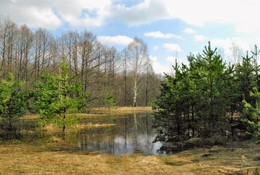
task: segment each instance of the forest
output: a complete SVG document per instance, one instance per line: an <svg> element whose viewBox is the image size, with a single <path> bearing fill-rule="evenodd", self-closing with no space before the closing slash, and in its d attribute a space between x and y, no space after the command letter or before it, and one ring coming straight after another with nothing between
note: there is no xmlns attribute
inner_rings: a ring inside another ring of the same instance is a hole
<svg viewBox="0 0 260 175"><path fill-rule="evenodd" d="M77 32L69 31L58 37L53 36L49 31L41 28L34 32L25 25L19 27L10 20L4 20L0 25L0 78L1 82L0 87L0 113L3 127L11 128L14 120L19 118L25 114L39 114L41 117L40 125L44 126L47 122L55 123L62 127L64 132L66 125L73 123L73 117L67 118L66 113L77 112L87 112L94 107L105 107L109 108L117 106L151 106L159 93L159 87L161 76L154 73L148 53L148 49L146 43L140 39L136 38L125 48L121 51L105 46L98 42L96 36L89 31Z"/></svg>
<svg viewBox="0 0 260 175"><path fill-rule="evenodd" d="M108 47L103 45L99 42L94 34L85 30L81 32L71 31L65 32L58 37L53 35L48 30L40 28L33 31L25 25L20 26L9 20L3 20L0 24L0 79L6 79L11 72L14 76L14 80L23 81L24 83L23 89L33 89L34 82L41 81L41 76L46 73L59 74L61 62L64 58L68 65L68 76L75 77L72 83L82 83L81 91L88 94L87 100L88 104L95 107L112 105L123 106L145 106L152 105L159 91L159 85L162 77L154 73L148 53L148 49L145 42L137 38L124 49L119 51L112 47Z"/></svg>

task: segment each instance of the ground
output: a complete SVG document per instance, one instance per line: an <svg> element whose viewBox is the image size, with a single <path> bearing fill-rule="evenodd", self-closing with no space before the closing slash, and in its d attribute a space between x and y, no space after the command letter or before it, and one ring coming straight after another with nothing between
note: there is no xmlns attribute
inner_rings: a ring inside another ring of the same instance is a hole
<svg viewBox="0 0 260 175"><path fill-rule="evenodd" d="M227 174L231 175L248 174L257 175L257 166L260 170L260 147L254 146L255 147L227 148L216 146L212 148L202 149L195 149L167 156L160 156L136 154L130 155L118 156L96 153L74 153L61 148L64 146L61 142L55 140L53 143L48 143L44 146L40 146L36 144L27 143L20 143L19 140L0 144L0 174L6 175L7 174L75 174L98 175L151 175L205 175L214 175ZM260 172L258 169L258 175Z"/></svg>
<svg viewBox="0 0 260 175"><path fill-rule="evenodd" d="M45 142L46 144L36 142L23 142L16 140L0 142L0 175L17 174L38 174L62 174L97 175L223 175L260 175L260 145L253 144L253 142L233 143L233 145L225 146L216 146L209 148L198 148L170 155L150 155L136 154L120 156L116 156L98 153L85 153L75 152L65 148L70 147L60 138L53 137Z"/></svg>

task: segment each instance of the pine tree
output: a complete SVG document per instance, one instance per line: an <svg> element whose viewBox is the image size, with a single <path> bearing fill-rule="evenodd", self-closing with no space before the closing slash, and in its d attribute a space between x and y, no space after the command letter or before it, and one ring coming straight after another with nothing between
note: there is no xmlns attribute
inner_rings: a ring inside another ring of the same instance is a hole
<svg viewBox="0 0 260 175"><path fill-rule="evenodd" d="M260 92L256 89L258 88L253 88L253 90L250 94L252 98L253 97L255 99L256 103L255 103L256 105L254 106L246 101L247 100L243 100L245 113L248 114L246 115L248 116L244 117L244 121L248 124L248 128L247 128L249 133L257 139L260 140Z"/></svg>
<svg viewBox="0 0 260 175"><path fill-rule="evenodd" d="M154 126L158 129L158 134L156 141L170 142L176 144L180 143L183 149L183 143L194 137L205 138L213 138L220 135L223 139L226 135L226 132L230 130L230 124L228 119L232 98L231 91L228 86L231 82L232 78L233 68L227 68L225 64L217 53L217 49L212 50L209 42L208 47L205 47L203 53L196 56L192 55L188 56L189 66L182 65L180 68L177 64L173 67L174 71L174 76L166 75L165 80L161 84L161 93L156 103L155 109L158 109L155 113L155 119Z"/></svg>
<svg viewBox="0 0 260 175"><path fill-rule="evenodd" d="M64 58L61 67L61 71L60 75L55 74L55 75L46 74L42 76L42 81L36 83L35 88L36 88L35 92L35 96L34 109L41 115L40 124L44 126L49 123L54 123L61 127L62 127L62 132L64 135L66 126L73 124L76 120L75 116L71 115L71 113L77 113L80 109L85 107L86 95L81 93L82 92L82 88L81 84L70 84L74 77L70 77L68 73L68 65Z"/></svg>
<svg viewBox="0 0 260 175"><path fill-rule="evenodd" d="M232 71L227 69L225 64L219 54L217 54L217 49L212 50L210 43L206 46L202 54L200 54L193 58L189 58L190 68L190 73L192 78L195 83L196 90L197 94L196 109L197 107L197 116L199 124L197 126L199 135L205 137L211 137L215 134L219 135L223 135L225 131L229 129L228 119L227 116L228 108L230 105L230 96L228 93L228 81L232 72Z"/></svg>
<svg viewBox="0 0 260 175"><path fill-rule="evenodd" d="M0 84L0 119L1 119L5 122L8 129L11 129L13 120L17 119L25 114L26 110L26 100L29 96L27 95L29 95L27 91L22 90L23 82L15 80L13 74L9 74L8 79L6 80L2 80Z"/></svg>
<svg viewBox="0 0 260 175"><path fill-rule="evenodd" d="M190 116L191 105L193 100L192 93L192 81L190 81L188 74L188 70L186 66L182 65L181 69L177 63L173 68L175 74L174 76L166 75L166 79L161 84L161 93L156 103L155 107L157 110L155 117L156 121L154 125L158 130L158 135L156 139L158 141L170 142L181 141L185 140L191 137L190 132L186 132L187 130L191 130L192 123L192 116Z"/></svg>
<svg viewBox="0 0 260 175"><path fill-rule="evenodd" d="M242 101L244 100L251 104L255 103L254 102L254 100L250 95L250 93L256 85L256 80L255 73L254 75L255 69L253 63L252 56L251 58L248 54L248 52L245 57L242 57L242 63L237 66L235 70L235 75L236 81L238 85L238 89L240 96L238 100L239 112L242 113L244 107Z"/></svg>

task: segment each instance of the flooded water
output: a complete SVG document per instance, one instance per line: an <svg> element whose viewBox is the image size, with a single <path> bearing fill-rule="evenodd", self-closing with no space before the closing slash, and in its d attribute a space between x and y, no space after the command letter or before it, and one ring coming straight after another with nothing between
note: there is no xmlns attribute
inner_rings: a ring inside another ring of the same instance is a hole
<svg viewBox="0 0 260 175"><path fill-rule="evenodd" d="M131 115L116 117L112 117L114 116L93 119L93 118L85 122L91 122L97 124L114 124L113 126L107 127L87 129L81 130L78 134L78 147L83 151L95 151L113 154L115 155L130 154L137 152L148 154L157 154L157 150L161 147L161 143L153 143L155 136L155 132L152 128L152 119L151 114L135 114Z"/></svg>
<svg viewBox="0 0 260 175"><path fill-rule="evenodd" d="M136 114L121 116L92 117L81 120L80 124L90 124L95 127L87 127L84 129L77 129L77 131L66 135L65 141L70 142L70 145L75 145L71 147L72 151L81 152L95 152L106 153L115 155L130 154L134 153L153 154L158 154L157 150L161 147L161 143L152 143L156 135L155 131L152 127L152 122L153 118L151 113L146 113L144 114ZM35 140L38 139L42 139L46 134L38 131L36 125L35 121L21 121L16 124L19 132L11 131L12 133L0 135L0 139L20 139L21 141L31 139ZM22 131L28 135L18 133ZM33 130L34 134L27 134L32 132ZM30 137L32 138L25 138Z"/></svg>

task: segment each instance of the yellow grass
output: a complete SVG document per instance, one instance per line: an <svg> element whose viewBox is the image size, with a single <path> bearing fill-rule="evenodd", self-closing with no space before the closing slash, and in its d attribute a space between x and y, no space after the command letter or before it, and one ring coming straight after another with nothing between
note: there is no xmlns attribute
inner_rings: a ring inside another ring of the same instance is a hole
<svg viewBox="0 0 260 175"><path fill-rule="evenodd" d="M108 116L108 114L117 115L124 115L128 114L139 113L152 112L152 107L148 107L150 106L146 107L115 107L108 109L110 108L102 107L96 108L92 108L89 113L80 113L76 114L77 115L75 116L82 117L97 117ZM40 117L38 115L30 114L29 114L22 117L22 120L34 120ZM71 115L75 115L75 114L71 114Z"/></svg>
<svg viewBox="0 0 260 175"><path fill-rule="evenodd" d="M89 112L96 114L96 113L101 114L99 113L103 114L107 114L107 113L119 115L130 114L137 112L136 113L148 112L152 112L152 107L148 107L150 106L146 107L119 107L107 108L103 107L90 109L92 110Z"/></svg>
<svg viewBox="0 0 260 175"><path fill-rule="evenodd" d="M6 143L0 145L0 174L6 175L7 174L75 174L98 175L180 175L210 175L233 174L253 174L257 166L259 166L259 162L252 160L257 154L259 155L259 149L238 149L216 148L214 149L220 152L211 154L213 155L204 158L203 155L210 152L210 149L198 149L184 152L169 156L147 156L139 154L119 156L92 153L86 154L74 153L66 151L62 151L62 141L56 139L56 149L51 149L52 151L47 150L50 149L43 146L35 146L31 144L19 143Z"/></svg>
<svg viewBox="0 0 260 175"><path fill-rule="evenodd" d="M24 116L20 119L25 120L35 120L39 118L39 116L34 114L28 114Z"/></svg>
<svg viewBox="0 0 260 175"><path fill-rule="evenodd" d="M72 126L72 128L80 129L95 128L110 127L116 125L114 124L98 124L88 123L86 124L79 124L75 126Z"/></svg>

